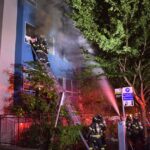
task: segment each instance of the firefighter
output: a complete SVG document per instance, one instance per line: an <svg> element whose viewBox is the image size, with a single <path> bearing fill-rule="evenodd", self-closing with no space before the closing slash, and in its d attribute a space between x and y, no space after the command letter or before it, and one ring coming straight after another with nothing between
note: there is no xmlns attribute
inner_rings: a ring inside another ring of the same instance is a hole
<svg viewBox="0 0 150 150"><path fill-rule="evenodd" d="M105 150L105 136L104 132L106 129L106 124L101 115L96 115L97 116L93 117L93 120L91 126L90 124L88 131L89 129L88 134L88 143L89 141L90 150Z"/></svg>
<svg viewBox="0 0 150 150"><path fill-rule="evenodd" d="M133 137L142 136L143 131L143 127L141 122L140 122L138 117L136 114L133 119L132 126L131 124L132 132Z"/></svg>
<svg viewBox="0 0 150 150"><path fill-rule="evenodd" d="M133 121L131 125L131 139L133 146L134 149L139 150L139 147L141 150L140 145L142 145L144 141L142 140L144 139L143 136L143 128L142 124L139 119L137 115L136 114L133 118Z"/></svg>
<svg viewBox="0 0 150 150"><path fill-rule="evenodd" d="M133 119L132 115L128 115L126 119L126 129L127 141L127 145L128 149L127 147L128 150L133 149L133 146L132 133L133 135L132 131L132 127Z"/></svg>
<svg viewBox="0 0 150 150"><path fill-rule="evenodd" d="M41 40L41 44L40 45L42 49L45 54L48 54L47 48L48 49L46 40L44 39L46 38L42 38Z"/></svg>
<svg viewBox="0 0 150 150"><path fill-rule="evenodd" d="M126 122L126 127L127 137L130 138L132 134L132 128L131 128L133 121L133 119L131 115L129 115L128 117L127 115Z"/></svg>
<svg viewBox="0 0 150 150"><path fill-rule="evenodd" d="M102 135L101 140L102 138L102 143L103 147L106 147L105 137L106 123L102 116L100 115L97 116L97 117L99 124L100 127L102 131Z"/></svg>
<svg viewBox="0 0 150 150"><path fill-rule="evenodd" d="M48 52L47 51L47 47L46 40L42 37L37 37L37 40L33 42L31 40L30 42L38 58L42 63L49 64L48 59L48 55L47 57Z"/></svg>

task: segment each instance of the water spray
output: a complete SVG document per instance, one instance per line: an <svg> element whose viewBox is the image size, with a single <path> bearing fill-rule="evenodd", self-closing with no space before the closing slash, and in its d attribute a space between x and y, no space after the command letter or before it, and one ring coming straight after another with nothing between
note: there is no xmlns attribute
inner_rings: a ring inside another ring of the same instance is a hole
<svg viewBox="0 0 150 150"><path fill-rule="evenodd" d="M88 52L88 53L91 57L91 59L93 55L95 55L94 51L86 40L81 34L80 31L73 26L73 22L68 18L64 15L66 7L65 6L63 2L63 0L43 0L38 2L41 4L39 4L43 9L47 13L43 13L41 10L37 15L37 19L36 17L37 24L41 24L39 32L42 31L42 32L47 34L51 33L52 37L56 38L55 39L55 47L57 51L61 58L62 50L65 55L66 59L72 63L74 67L83 67L83 63L84 59L81 51L80 48L82 48ZM100 78L99 78L98 82L100 86L102 91L109 102L113 107L117 114L120 116L119 110L116 101L113 91L106 77L104 76ZM118 125L118 133L122 133L119 136L119 144L123 143L123 145L119 145L120 150L125 150L125 126L125 122L120 121ZM92 71L94 76L97 76L104 73L104 72L101 67L96 67L92 69ZM86 66L90 64L97 65L97 64L94 60L91 60L87 61ZM56 126L57 124L57 120L55 124ZM124 142L120 142L122 139ZM62 102L63 100L65 98L62 98Z"/></svg>
<svg viewBox="0 0 150 150"><path fill-rule="evenodd" d="M107 77L103 77L103 78L99 80L99 83L101 87L102 91L103 92L105 96L111 104L115 110L118 115L120 116L119 108L118 108L116 100L112 89L109 83L106 78Z"/></svg>
<svg viewBox="0 0 150 150"><path fill-rule="evenodd" d="M116 112L118 115L119 117L120 115L119 108L118 108L114 93L106 77L107 76L102 75L104 76L101 75L105 73L104 72L103 70L96 61L92 60L93 55L95 55L94 51L91 47L89 43L85 40L83 36L80 36L79 38L79 42L81 46L85 49L86 49L86 52L90 55L88 56L92 58L86 62L86 65L89 66L89 65L93 66L92 71L93 75L96 76L101 76L98 78L98 82L103 93L106 98L113 107Z"/></svg>

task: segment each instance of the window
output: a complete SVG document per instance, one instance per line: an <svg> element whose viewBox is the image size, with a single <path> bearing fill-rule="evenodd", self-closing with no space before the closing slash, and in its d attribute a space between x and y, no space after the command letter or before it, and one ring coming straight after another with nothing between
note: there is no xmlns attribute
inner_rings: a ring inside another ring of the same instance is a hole
<svg viewBox="0 0 150 150"><path fill-rule="evenodd" d="M37 4L37 0L28 0L28 3L29 1L32 5L36 5Z"/></svg>
<svg viewBox="0 0 150 150"><path fill-rule="evenodd" d="M63 82L62 78L59 78L58 81L61 86L63 86Z"/></svg>
<svg viewBox="0 0 150 150"><path fill-rule="evenodd" d="M35 29L36 31L35 27L30 24L26 23L26 29L25 42L30 43L31 37L32 39L35 35Z"/></svg>
<svg viewBox="0 0 150 150"><path fill-rule="evenodd" d="M76 80L72 80L72 84L73 88L72 86L73 90L73 91L78 92L79 86L78 88L78 84Z"/></svg>
<svg viewBox="0 0 150 150"><path fill-rule="evenodd" d="M55 55L55 41L54 37L49 37L48 39L47 37L48 49L48 53L52 55Z"/></svg>
<svg viewBox="0 0 150 150"><path fill-rule="evenodd" d="M70 91L71 91L72 87L71 80L64 78L59 78L58 81L59 83L65 90Z"/></svg>
<svg viewBox="0 0 150 150"><path fill-rule="evenodd" d="M72 91L72 89L71 80L67 79L66 80L66 90L68 91Z"/></svg>

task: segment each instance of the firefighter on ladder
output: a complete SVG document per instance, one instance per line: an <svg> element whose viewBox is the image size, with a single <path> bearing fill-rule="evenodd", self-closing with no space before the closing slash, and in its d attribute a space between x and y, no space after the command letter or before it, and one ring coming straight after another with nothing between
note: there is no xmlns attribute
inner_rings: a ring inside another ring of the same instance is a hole
<svg viewBox="0 0 150 150"><path fill-rule="evenodd" d="M93 120L91 125L89 126L87 138L88 138L88 142L90 147L90 150L105 150L106 145L105 140L105 133L104 133L106 129L106 124L101 115L95 115L97 116L93 117Z"/></svg>
<svg viewBox="0 0 150 150"><path fill-rule="evenodd" d="M49 64L48 59L48 55L47 57L48 53L47 48L48 50L47 45L45 38L41 37L37 37L36 40L32 41L31 39L30 42L38 58L41 62L47 64L48 65Z"/></svg>

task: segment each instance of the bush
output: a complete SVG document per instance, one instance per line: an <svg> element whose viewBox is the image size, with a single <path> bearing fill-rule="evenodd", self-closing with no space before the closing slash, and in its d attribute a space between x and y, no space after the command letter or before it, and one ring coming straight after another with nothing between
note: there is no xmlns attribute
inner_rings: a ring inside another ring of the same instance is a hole
<svg viewBox="0 0 150 150"><path fill-rule="evenodd" d="M60 139L61 147L66 147L77 144L80 138L79 131L81 128L81 126L65 126L67 127L63 127L61 131Z"/></svg>
<svg viewBox="0 0 150 150"><path fill-rule="evenodd" d="M43 147L43 149L45 149L44 147L49 147L48 146L50 141L51 135L51 131L52 131L49 125L46 124L42 125L37 124L33 124L30 128L23 132L18 143L19 146L34 148L36 148Z"/></svg>

